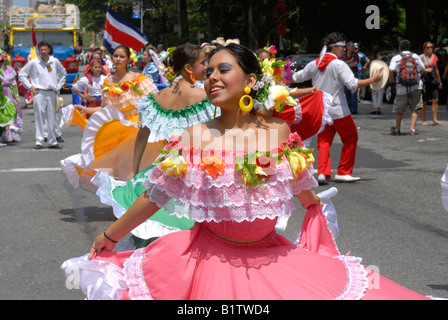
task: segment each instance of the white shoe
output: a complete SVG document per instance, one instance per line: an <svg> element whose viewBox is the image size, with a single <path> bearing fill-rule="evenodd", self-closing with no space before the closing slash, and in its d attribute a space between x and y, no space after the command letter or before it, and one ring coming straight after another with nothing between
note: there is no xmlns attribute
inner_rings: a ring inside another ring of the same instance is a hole
<svg viewBox="0 0 448 320"><path fill-rule="evenodd" d="M327 180L325 175L323 174L319 174L317 180L319 185L325 185L327 184Z"/></svg>
<svg viewBox="0 0 448 320"><path fill-rule="evenodd" d="M360 177L354 177L350 175L337 175L336 173L335 177L335 181L338 182L352 182L360 180Z"/></svg>
<svg viewBox="0 0 448 320"><path fill-rule="evenodd" d="M7 146L7 144L0 142L0 147Z"/></svg>
<svg viewBox="0 0 448 320"><path fill-rule="evenodd" d="M9 128L11 131L18 133L22 132L22 129L13 125L10 125Z"/></svg>

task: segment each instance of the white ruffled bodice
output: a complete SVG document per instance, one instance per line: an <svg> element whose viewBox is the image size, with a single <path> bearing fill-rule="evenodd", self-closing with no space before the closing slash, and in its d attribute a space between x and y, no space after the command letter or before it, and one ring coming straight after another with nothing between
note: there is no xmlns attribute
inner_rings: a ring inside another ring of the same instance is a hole
<svg viewBox="0 0 448 320"><path fill-rule="evenodd" d="M143 185L148 188L147 193L152 201L172 214L199 222L244 221L253 221L257 219L265 219L288 218L294 209L293 197L302 191L316 187L317 183L313 176L314 171L311 163L315 160L312 157L298 169L295 159L307 156L302 152L303 143L297 134L291 134L288 140L282 146L282 150L291 150L293 154L280 154L280 163L265 169L255 164L250 164L243 169L228 159L244 158L244 152L207 150L197 148L181 146L177 137L172 137L164 150L171 151L160 158L154 169L147 173L148 178ZM250 179L259 181L256 185L247 185ZM244 174L251 170L258 173L251 176Z"/></svg>
<svg viewBox="0 0 448 320"><path fill-rule="evenodd" d="M140 126L150 128L150 135L147 142L154 142L162 140L168 140L173 135L180 135L183 131L192 126L202 123L204 123L220 115L220 108L216 107L216 116L215 113L215 106L212 105L207 98L190 106L187 106L181 110L165 109L158 104L154 98L154 94L140 99L137 103L136 108L138 109Z"/></svg>

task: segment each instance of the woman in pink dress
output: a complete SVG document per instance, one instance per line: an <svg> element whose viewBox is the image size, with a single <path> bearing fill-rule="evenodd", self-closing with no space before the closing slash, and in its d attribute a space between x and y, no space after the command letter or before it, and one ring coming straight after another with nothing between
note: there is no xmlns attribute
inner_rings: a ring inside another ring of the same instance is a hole
<svg viewBox="0 0 448 320"><path fill-rule="evenodd" d="M179 300L280 299L424 299L426 298L366 269L358 258L340 254L322 212L322 201L311 189L318 185L313 176L313 161L312 150L305 147L298 134L290 132L289 126L279 118L258 116L252 109L252 102L258 91L253 89L261 72L259 63L251 51L237 44L231 44L211 52L205 87L210 102L221 108L221 115L209 122L191 127L179 136L172 136L155 163L155 168L148 173L145 185L149 190L140 196L129 210L95 239L89 254L65 261L62 266L68 279L80 287L89 299L175 299ZM149 217L162 206L170 213L190 218L196 222L192 229L172 233L161 237L146 247L134 251L112 252L116 242ZM297 245L275 232L276 221L289 217L294 208L292 200L296 195L307 210ZM289 97L283 89L270 97L279 106ZM379 288L370 288L368 274L380 282Z"/></svg>
<svg viewBox="0 0 448 320"><path fill-rule="evenodd" d="M22 111L19 105L19 96L17 86L17 73L11 65L9 55L3 50L0 55L0 65L2 72L2 77L3 94L7 96L10 102L14 104L17 110L17 115L15 118L13 123L6 127L6 130L2 137L5 142L21 142L21 135L23 123L22 116Z"/></svg>

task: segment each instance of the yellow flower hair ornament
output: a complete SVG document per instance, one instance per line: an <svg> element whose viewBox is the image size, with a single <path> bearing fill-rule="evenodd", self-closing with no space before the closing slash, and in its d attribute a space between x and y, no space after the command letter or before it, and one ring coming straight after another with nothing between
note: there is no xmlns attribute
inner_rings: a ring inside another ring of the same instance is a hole
<svg viewBox="0 0 448 320"><path fill-rule="evenodd" d="M282 76L284 73L284 69L291 63L286 61L276 60L274 58L270 60L266 59L260 62L260 66L263 73L252 90L257 91L257 96L254 100L254 108L259 111L265 109L269 110L273 109L280 113L283 111L285 104L296 106L297 105L296 101L290 96L290 92L282 80Z"/></svg>

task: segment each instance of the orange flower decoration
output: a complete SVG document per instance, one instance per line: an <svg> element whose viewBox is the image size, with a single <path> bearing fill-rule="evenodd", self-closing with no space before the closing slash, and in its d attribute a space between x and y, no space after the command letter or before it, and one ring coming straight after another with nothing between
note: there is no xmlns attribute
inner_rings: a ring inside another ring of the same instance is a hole
<svg viewBox="0 0 448 320"><path fill-rule="evenodd" d="M225 165L222 160L218 157L214 155L209 157L203 158L201 160L201 164L200 166L202 171L206 170L209 176L215 178L219 175L221 175L224 173Z"/></svg>

